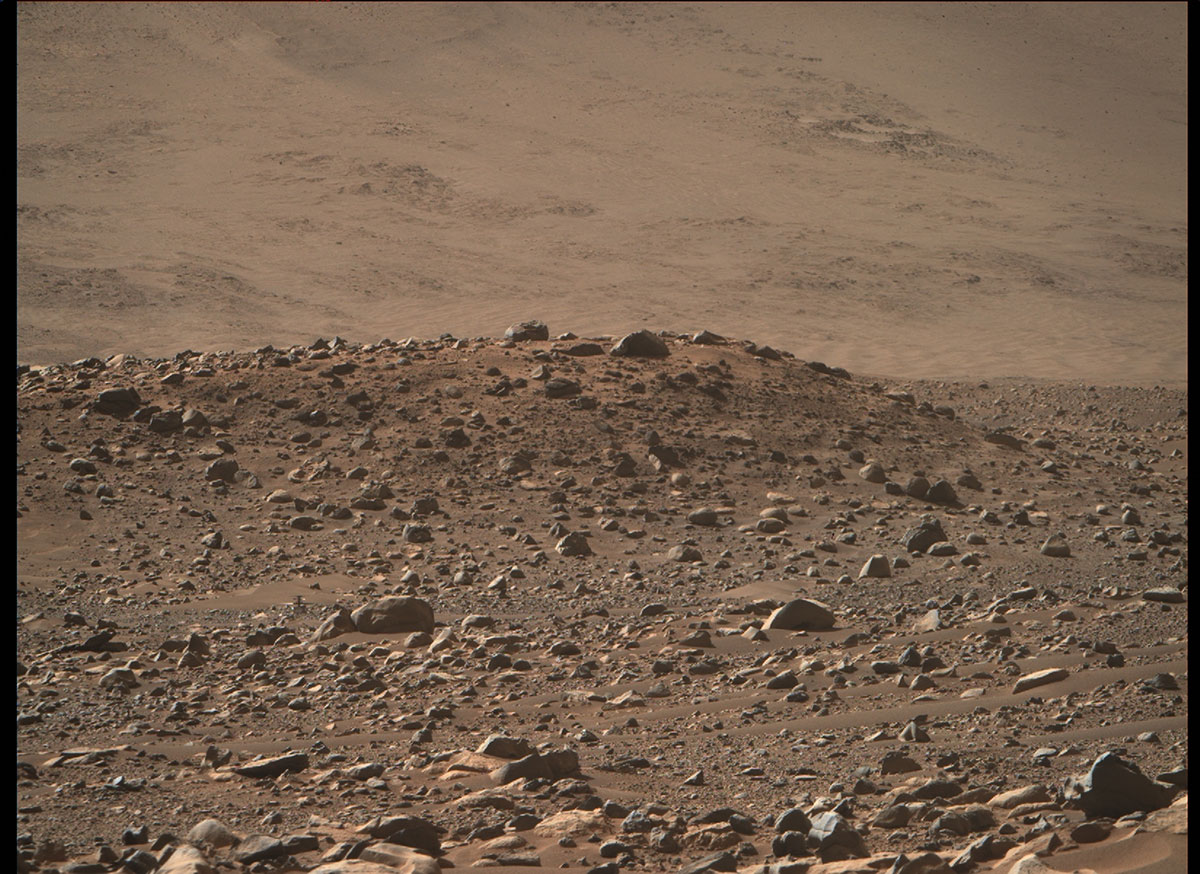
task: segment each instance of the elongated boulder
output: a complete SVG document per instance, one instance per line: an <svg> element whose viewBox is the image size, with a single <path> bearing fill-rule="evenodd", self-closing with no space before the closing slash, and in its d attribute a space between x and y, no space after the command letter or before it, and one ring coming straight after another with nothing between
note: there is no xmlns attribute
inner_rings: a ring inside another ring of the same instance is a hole
<svg viewBox="0 0 1200 874"><path fill-rule="evenodd" d="M240 775L252 778L274 778L284 773L304 770L309 767L309 758L307 754L296 752L251 762L245 765L234 767L233 770Z"/></svg>
<svg viewBox="0 0 1200 874"><path fill-rule="evenodd" d="M360 833L396 845L415 848L429 854L437 855L441 853L440 837L446 830L425 818L409 816L376 817L356 830Z"/></svg>
<svg viewBox="0 0 1200 874"><path fill-rule="evenodd" d="M496 734L490 736L478 747L477 752L481 754L508 759L519 759L534 753L533 747L526 739Z"/></svg>
<svg viewBox="0 0 1200 874"><path fill-rule="evenodd" d="M309 874L416 874L416 872L405 872L403 868L398 868L392 865L373 861L368 861L360 859L348 859L324 864L311 870Z"/></svg>
<svg viewBox="0 0 1200 874"><path fill-rule="evenodd" d="M356 631L367 633L388 633L420 631L432 634L434 627L434 617L432 607L424 600L408 597L385 597L355 610L351 615Z"/></svg>
<svg viewBox="0 0 1200 874"><path fill-rule="evenodd" d="M578 773L579 769L579 757L573 750L564 749L529 755L515 761L509 762L492 772L491 776L498 784L503 785L519 779L541 778L555 780Z"/></svg>
<svg viewBox="0 0 1200 874"><path fill-rule="evenodd" d="M510 326L505 333L505 338L514 341L544 341L549 339L549 332L546 324L538 320L528 320Z"/></svg>
<svg viewBox="0 0 1200 874"><path fill-rule="evenodd" d="M374 862L389 866L389 870L395 874L440 874L441 870L438 861L434 857L410 847L389 842L385 842L364 848L358 857L365 862Z"/></svg>
<svg viewBox="0 0 1200 874"><path fill-rule="evenodd" d="M1016 681L1013 688L1013 693L1018 693L1047 684L1057 682L1067 678L1069 672L1061 668L1051 668L1025 674Z"/></svg>

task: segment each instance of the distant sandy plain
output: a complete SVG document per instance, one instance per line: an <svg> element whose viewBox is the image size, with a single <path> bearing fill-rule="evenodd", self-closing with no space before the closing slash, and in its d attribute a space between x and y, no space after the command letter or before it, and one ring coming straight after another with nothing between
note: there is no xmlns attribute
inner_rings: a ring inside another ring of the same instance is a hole
<svg viewBox="0 0 1200 874"><path fill-rule="evenodd" d="M107 4L31 3L18 6L18 362L38 364L125 352L144 356L298 343L335 335L366 343L384 337L498 335L515 320L542 318L554 333L611 334L639 328L720 331L864 373L914 378L1015 376L1103 384L1187 383L1187 7L1181 3L787 3Z"/></svg>

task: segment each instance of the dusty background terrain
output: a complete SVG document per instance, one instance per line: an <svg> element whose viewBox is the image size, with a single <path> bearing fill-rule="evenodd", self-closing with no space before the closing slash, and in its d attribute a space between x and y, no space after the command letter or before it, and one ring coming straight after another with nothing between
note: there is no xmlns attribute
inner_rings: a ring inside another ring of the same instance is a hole
<svg viewBox="0 0 1200 874"><path fill-rule="evenodd" d="M1187 14L1185 4L471 4L424 5L22 4L18 11L18 360L34 364L123 352L164 355L183 349L241 349L339 334L366 343L383 337L495 335L526 314L579 333L710 327L863 372L918 377L1018 375L1105 383L1178 382L1186 379Z"/></svg>
<svg viewBox="0 0 1200 874"><path fill-rule="evenodd" d="M17 611L17 871L47 873L437 874L449 867L606 874L1034 874L1186 871L1188 819L1187 16L1183 4L574 4L21 4L18 9Z"/></svg>

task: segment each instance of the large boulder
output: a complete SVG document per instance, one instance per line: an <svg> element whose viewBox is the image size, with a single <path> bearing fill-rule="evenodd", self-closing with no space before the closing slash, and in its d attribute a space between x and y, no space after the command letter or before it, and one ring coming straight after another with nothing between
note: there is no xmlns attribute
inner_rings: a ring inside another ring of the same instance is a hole
<svg viewBox="0 0 1200 874"><path fill-rule="evenodd" d="M1080 780L1069 782L1066 793L1088 817L1119 817L1138 811L1151 811L1165 807L1170 803L1173 792L1169 787L1156 783L1141 773L1136 764L1124 760L1113 753L1105 753L1095 760L1089 772Z"/></svg>
<svg viewBox="0 0 1200 874"><path fill-rule="evenodd" d="M217 868L210 863L199 849L191 846L181 845L172 848L170 854L156 870L157 874L217 874Z"/></svg>
<svg viewBox="0 0 1200 874"><path fill-rule="evenodd" d="M859 579L870 578L889 578L891 575L891 569L886 557L879 554L871 556L864 564L858 576Z"/></svg>
<svg viewBox="0 0 1200 874"><path fill-rule="evenodd" d="M939 520L932 516L926 514L916 527L908 529L901 540L902 545L910 552L924 553L931 546L935 543L949 540Z"/></svg>
<svg viewBox="0 0 1200 874"><path fill-rule="evenodd" d="M588 556L593 554L586 536L578 532L574 532L564 535L556 544L555 549L560 554L567 557L576 556Z"/></svg>
<svg viewBox="0 0 1200 874"><path fill-rule="evenodd" d="M499 734L495 734L488 737L477 749L477 753L507 759L519 759L534 753L534 748L527 740Z"/></svg>
<svg viewBox="0 0 1200 874"><path fill-rule="evenodd" d="M547 397L552 398L566 398L578 396L581 391L581 387L579 383L569 379L560 377L554 377L547 381L544 390Z"/></svg>
<svg viewBox="0 0 1200 874"><path fill-rule="evenodd" d="M665 357L669 355L669 350L661 338L646 329L625 335L611 350L611 354L615 356L634 357Z"/></svg>
<svg viewBox="0 0 1200 874"><path fill-rule="evenodd" d="M802 598L793 600L775 610L765 624L764 629L795 630L823 630L833 628L835 621L834 615L827 605L817 601Z"/></svg>
<svg viewBox="0 0 1200 874"><path fill-rule="evenodd" d="M239 842L239 838L222 823L216 819L211 818L200 821L187 833L187 841L193 845L219 848L233 846Z"/></svg>
<svg viewBox="0 0 1200 874"><path fill-rule="evenodd" d="M205 470L204 477L206 481L223 481L231 483L235 481L235 476L239 470L239 465L237 461L231 458L219 458L210 463Z"/></svg>
<svg viewBox="0 0 1200 874"><path fill-rule="evenodd" d="M948 504L952 505L958 503L958 496L952 485L946 479L939 479L931 484L926 494L924 499L930 502L935 503Z"/></svg>
<svg viewBox="0 0 1200 874"><path fill-rule="evenodd" d="M132 388L116 388L102 391L93 402L92 409L99 413L116 417L123 418L131 414L142 406L142 401L136 390Z"/></svg>
<svg viewBox="0 0 1200 874"><path fill-rule="evenodd" d="M346 607L339 607L327 616L313 634L313 641L324 641L356 630L354 621L351 613Z"/></svg>
<svg viewBox="0 0 1200 874"><path fill-rule="evenodd" d="M1070 547L1065 537L1062 533L1056 533L1049 536L1040 549L1041 554L1051 557L1070 557L1071 554Z"/></svg>
<svg viewBox="0 0 1200 874"><path fill-rule="evenodd" d="M244 776L256 779L265 778L274 778L284 773L301 771L309 768L309 758L306 753L294 752L250 762L233 768L234 772Z"/></svg>
<svg viewBox="0 0 1200 874"><path fill-rule="evenodd" d="M425 818L403 815L376 818L357 829L358 832L391 844L414 848L436 856L441 853L440 837L446 830Z"/></svg>
<svg viewBox="0 0 1200 874"><path fill-rule="evenodd" d="M579 773L579 761L578 754L568 748L540 753L534 753L518 760L509 762L493 771L491 775L495 782L502 785L521 779L541 778L554 781Z"/></svg>
<svg viewBox="0 0 1200 874"><path fill-rule="evenodd" d="M359 608L352 613L351 618L357 631L365 633L389 633L419 631L432 633L434 626L433 608L425 601L417 598L392 596L383 598Z"/></svg>
<svg viewBox="0 0 1200 874"><path fill-rule="evenodd" d="M515 341L549 340L549 332L546 324L538 320L528 320L510 326L505 333L505 338Z"/></svg>
<svg viewBox="0 0 1200 874"><path fill-rule="evenodd" d="M862 858L868 856L869 852L861 834L857 831L840 815L831 811L816 814L812 820L812 826L809 832L809 842L816 850L822 861L838 861L850 858Z"/></svg>
<svg viewBox="0 0 1200 874"><path fill-rule="evenodd" d="M390 874L442 874L438 859L410 847L390 842L385 842L364 848L357 857L364 862L377 863L386 866Z"/></svg>

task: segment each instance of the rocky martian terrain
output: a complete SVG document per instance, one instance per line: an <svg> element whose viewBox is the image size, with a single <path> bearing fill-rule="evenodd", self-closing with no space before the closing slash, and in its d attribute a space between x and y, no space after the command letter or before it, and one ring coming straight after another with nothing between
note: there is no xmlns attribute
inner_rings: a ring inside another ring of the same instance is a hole
<svg viewBox="0 0 1200 874"><path fill-rule="evenodd" d="M883 382L755 343L702 332L582 338L519 322L503 337L312 344L150 359L121 355L17 370L17 870L197 874L215 871L432 874L448 868L560 869L582 873L731 871L794 874L1187 869L1187 390L1009 381Z"/></svg>

